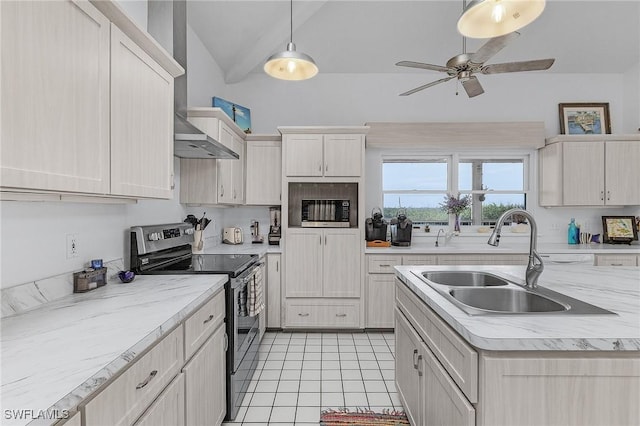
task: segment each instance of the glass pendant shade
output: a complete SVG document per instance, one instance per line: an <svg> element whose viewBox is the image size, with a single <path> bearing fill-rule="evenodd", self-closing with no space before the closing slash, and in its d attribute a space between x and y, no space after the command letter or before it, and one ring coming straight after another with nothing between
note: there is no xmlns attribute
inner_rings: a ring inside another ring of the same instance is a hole
<svg viewBox="0 0 640 426"><path fill-rule="evenodd" d="M313 59L309 56L303 53L296 51L295 43L288 42L286 51L280 52L273 55L268 59L264 66L264 72L275 78L286 80L305 80L314 77L318 72L318 68Z"/></svg>
<svg viewBox="0 0 640 426"><path fill-rule="evenodd" d="M473 38L491 38L507 34L518 30L534 21L543 11L545 7L545 0L473 0L468 5L459 19L457 25L458 30L463 36Z"/></svg>

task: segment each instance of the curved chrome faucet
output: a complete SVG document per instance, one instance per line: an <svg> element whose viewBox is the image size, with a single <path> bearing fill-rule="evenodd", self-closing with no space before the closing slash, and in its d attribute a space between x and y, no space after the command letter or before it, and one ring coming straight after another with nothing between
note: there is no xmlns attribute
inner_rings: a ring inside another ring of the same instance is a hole
<svg viewBox="0 0 640 426"><path fill-rule="evenodd" d="M445 233L445 237L446 237L446 233L445 232L441 227L438 231L435 243L435 247L439 247L438 238L439 240L440 232L441 232Z"/></svg>
<svg viewBox="0 0 640 426"><path fill-rule="evenodd" d="M495 227L488 241L488 244L494 246L499 246L500 234L503 223L506 218L514 214L520 214L526 217L530 223L530 245L529 258L525 276L525 286L532 289L537 288L537 281L544 269L543 261L537 252L536 237L537 239L537 225L532 215L524 209L519 209L515 208L504 212L498 219Z"/></svg>

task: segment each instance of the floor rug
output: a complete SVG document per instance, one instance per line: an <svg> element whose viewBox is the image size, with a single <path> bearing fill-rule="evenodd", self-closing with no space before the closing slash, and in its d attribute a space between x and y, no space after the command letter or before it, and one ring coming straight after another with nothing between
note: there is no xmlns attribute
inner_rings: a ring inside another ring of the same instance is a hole
<svg viewBox="0 0 640 426"><path fill-rule="evenodd" d="M340 409L336 410L330 409L325 410L321 412L320 426L344 426L348 425L355 426L385 426L408 425L410 424L404 411L397 411L390 409L385 409L381 412L376 412L366 409L362 409L358 408L357 411L351 411L348 409Z"/></svg>

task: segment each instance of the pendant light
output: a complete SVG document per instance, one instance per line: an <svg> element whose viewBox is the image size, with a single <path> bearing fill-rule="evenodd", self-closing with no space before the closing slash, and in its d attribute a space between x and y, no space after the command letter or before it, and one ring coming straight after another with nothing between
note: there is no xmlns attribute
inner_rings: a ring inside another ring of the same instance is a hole
<svg viewBox="0 0 640 426"><path fill-rule="evenodd" d="M518 30L534 21L543 11L545 7L545 0L473 0L465 8L457 24L458 31L464 36L472 38L491 38L507 34Z"/></svg>
<svg viewBox="0 0 640 426"><path fill-rule="evenodd" d="M314 77L318 72L318 68L313 59L308 55L296 51L296 47L292 40L293 25L292 16L293 0L291 0L290 41L287 45L286 51L280 52L273 55L268 59L264 66L264 72L275 78L286 80L305 80Z"/></svg>

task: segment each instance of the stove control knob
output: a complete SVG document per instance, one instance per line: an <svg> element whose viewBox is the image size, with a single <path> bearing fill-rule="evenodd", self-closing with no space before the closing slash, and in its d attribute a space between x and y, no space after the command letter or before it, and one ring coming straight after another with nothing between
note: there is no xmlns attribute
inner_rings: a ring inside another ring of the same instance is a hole
<svg viewBox="0 0 640 426"><path fill-rule="evenodd" d="M194 228L188 228L184 230L184 234L187 235L193 235L194 233Z"/></svg>

